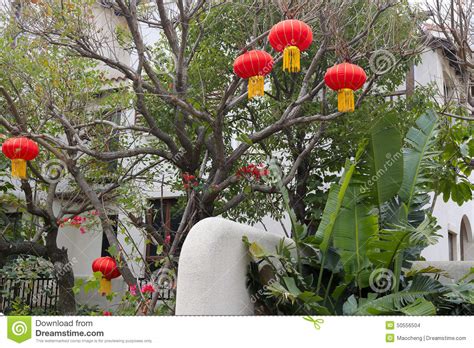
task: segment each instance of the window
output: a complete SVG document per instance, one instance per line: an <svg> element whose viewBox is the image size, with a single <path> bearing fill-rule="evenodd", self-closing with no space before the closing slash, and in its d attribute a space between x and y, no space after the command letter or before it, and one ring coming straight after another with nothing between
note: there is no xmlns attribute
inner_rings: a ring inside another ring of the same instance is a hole
<svg viewBox="0 0 474 348"><path fill-rule="evenodd" d="M449 259L450 261L454 261L457 260L457 237L456 233L452 232L453 231L448 231L448 241L449 255Z"/></svg>
<svg viewBox="0 0 474 348"><path fill-rule="evenodd" d="M474 244L472 241L472 232L471 225L467 216L464 216L461 221L460 234L460 241L461 261L469 261L474 260Z"/></svg>
<svg viewBox="0 0 474 348"><path fill-rule="evenodd" d="M21 239L22 225L23 227L22 218L22 213L17 212L7 213L0 211L0 234L9 241L15 241Z"/></svg>
<svg viewBox="0 0 474 348"><path fill-rule="evenodd" d="M176 231L178 230L183 212L177 203L177 199L157 199L152 201L152 207L147 213L147 223L152 224L158 232L164 239L168 239L170 244L173 242ZM146 247L146 259L151 272L157 269L155 262L159 260L163 257L157 253L157 246L150 243L148 243Z"/></svg>
<svg viewBox="0 0 474 348"><path fill-rule="evenodd" d="M110 256L109 250L110 244L106 235L104 231L103 234L101 250L101 257ZM118 226L118 216L116 215L112 215L108 217L117 236Z"/></svg>

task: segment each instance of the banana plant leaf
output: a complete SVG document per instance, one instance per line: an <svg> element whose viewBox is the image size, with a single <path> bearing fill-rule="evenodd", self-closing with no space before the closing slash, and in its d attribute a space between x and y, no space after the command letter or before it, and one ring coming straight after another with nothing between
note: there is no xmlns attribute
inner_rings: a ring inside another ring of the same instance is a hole
<svg viewBox="0 0 474 348"><path fill-rule="evenodd" d="M325 253L328 249L332 240L334 228L334 225L340 213L344 198L356 168L356 166L365 150L367 145L367 140L360 145L354 160L352 161L347 160L344 171L339 184L335 184L331 187L321 221L314 238L316 245L318 245L321 251Z"/></svg>
<svg viewBox="0 0 474 348"><path fill-rule="evenodd" d="M333 237L334 246L340 253L342 262L346 275L350 275L358 277L365 268L370 264L367 255L370 246L369 243L370 238L378 232L378 216L373 213L373 209L371 205L364 202L364 196L360 194L360 189L359 185L350 185L346 193L342 207L334 226L334 239Z"/></svg>
<svg viewBox="0 0 474 348"><path fill-rule="evenodd" d="M390 294L373 300L368 300L362 301L356 309L353 302L351 306L345 306L350 309L354 315L365 315L392 314L403 313L409 315L428 315L433 314L433 306L428 303L427 297L434 297L439 296L448 291L440 282L428 276L416 276L409 287L399 292Z"/></svg>
<svg viewBox="0 0 474 348"><path fill-rule="evenodd" d="M432 150L436 142L437 124L437 117L434 111L429 111L417 119L416 126L410 128L405 139L406 144L403 155L404 163L403 179L399 194L401 198L410 209L415 202L415 197L422 187L426 186L430 182L429 173L433 173L433 157L438 154Z"/></svg>
<svg viewBox="0 0 474 348"><path fill-rule="evenodd" d="M404 169L402 146L402 137L400 132L396 126L394 114L389 114L375 124L370 133L370 140L368 145L367 158L367 168L364 172L370 175L367 179L366 183L366 187L371 193L371 197L375 198L375 203L379 206L396 195L400 189L402 182Z"/></svg>

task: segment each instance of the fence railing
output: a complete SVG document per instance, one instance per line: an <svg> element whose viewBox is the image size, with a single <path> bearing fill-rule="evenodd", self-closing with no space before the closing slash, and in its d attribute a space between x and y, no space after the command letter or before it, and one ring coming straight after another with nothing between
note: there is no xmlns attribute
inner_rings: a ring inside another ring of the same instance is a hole
<svg viewBox="0 0 474 348"><path fill-rule="evenodd" d="M0 278L0 312L6 312L12 309L14 302L17 301L23 305L27 305L29 308L34 309L55 310L57 307L57 303L59 288L55 278L24 279L14 278Z"/></svg>
<svg viewBox="0 0 474 348"><path fill-rule="evenodd" d="M0 312L7 312L11 310L15 301L27 306L31 309L41 309L47 311L57 309L57 304L59 293L59 287L55 278L24 279L12 278L4 278L0 277ZM157 288L155 284L155 289L160 295L159 299L164 301L173 299L175 296L175 289L164 287ZM140 288L151 281L143 278L138 281Z"/></svg>

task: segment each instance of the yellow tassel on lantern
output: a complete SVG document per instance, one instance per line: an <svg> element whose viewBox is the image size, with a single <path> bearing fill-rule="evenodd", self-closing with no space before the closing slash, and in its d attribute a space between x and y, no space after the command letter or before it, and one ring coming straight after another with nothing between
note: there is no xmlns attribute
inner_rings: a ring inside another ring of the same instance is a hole
<svg viewBox="0 0 474 348"><path fill-rule="evenodd" d="M111 294L112 289L112 285L111 281L105 278L101 278L100 283L99 294L103 295L102 296Z"/></svg>
<svg viewBox="0 0 474 348"><path fill-rule="evenodd" d="M283 70L291 73L300 71L300 51L298 47L294 46L289 46L284 49L283 58Z"/></svg>
<svg viewBox="0 0 474 348"><path fill-rule="evenodd" d="M263 96L264 94L264 76L254 76L249 78L248 87L248 99L252 99L254 97L259 96Z"/></svg>
<svg viewBox="0 0 474 348"><path fill-rule="evenodd" d="M26 179L26 161L22 159L13 159L12 162L11 173L14 178Z"/></svg>
<svg viewBox="0 0 474 348"><path fill-rule="evenodd" d="M343 88L345 89L338 90L338 111L341 112L354 112L355 108L354 101L354 94L353 90L348 88Z"/></svg>

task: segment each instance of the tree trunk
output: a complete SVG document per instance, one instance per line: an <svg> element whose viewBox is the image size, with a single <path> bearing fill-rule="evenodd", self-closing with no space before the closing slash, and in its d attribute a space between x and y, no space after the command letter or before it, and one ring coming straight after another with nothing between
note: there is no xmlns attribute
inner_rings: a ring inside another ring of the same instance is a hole
<svg viewBox="0 0 474 348"><path fill-rule="evenodd" d="M203 202L199 201L196 214L195 213L195 218L193 222L193 225L202 220L209 217L212 217L214 212L215 206L214 201L215 200L211 201L208 200L207 202Z"/></svg>
<svg viewBox="0 0 474 348"><path fill-rule="evenodd" d="M68 260L67 250L63 248L64 249L57 249L50 258L54 265L59 289L58 308L61 315L76 315L76 304L75 295L73 291L74 283L74 275L72 267L72 263Z"/></svg>
<svg viewBox="0 0 474 348"><path fill-rule="evenodd" d="M293 192L290 191L290 202L295 214L298 221L303 224L307 223L306 203L304 200L307 194L307 182L309 175L310 170L308 161L304 160L298 168L297 172L295 176L296 186Z"/></svg>
<svg viewBox="0 0 474 348"><path fill-rule="evenodd" d="M73 291L74 283L73 263L69 261L67 249L63 248L58 248L57 241L58 228L51 228L47 234L46 241L47 255L50 261L53 263L58 284L59 291L58 308L61 315L76 315L76 304L75 295Z"/></svg>

